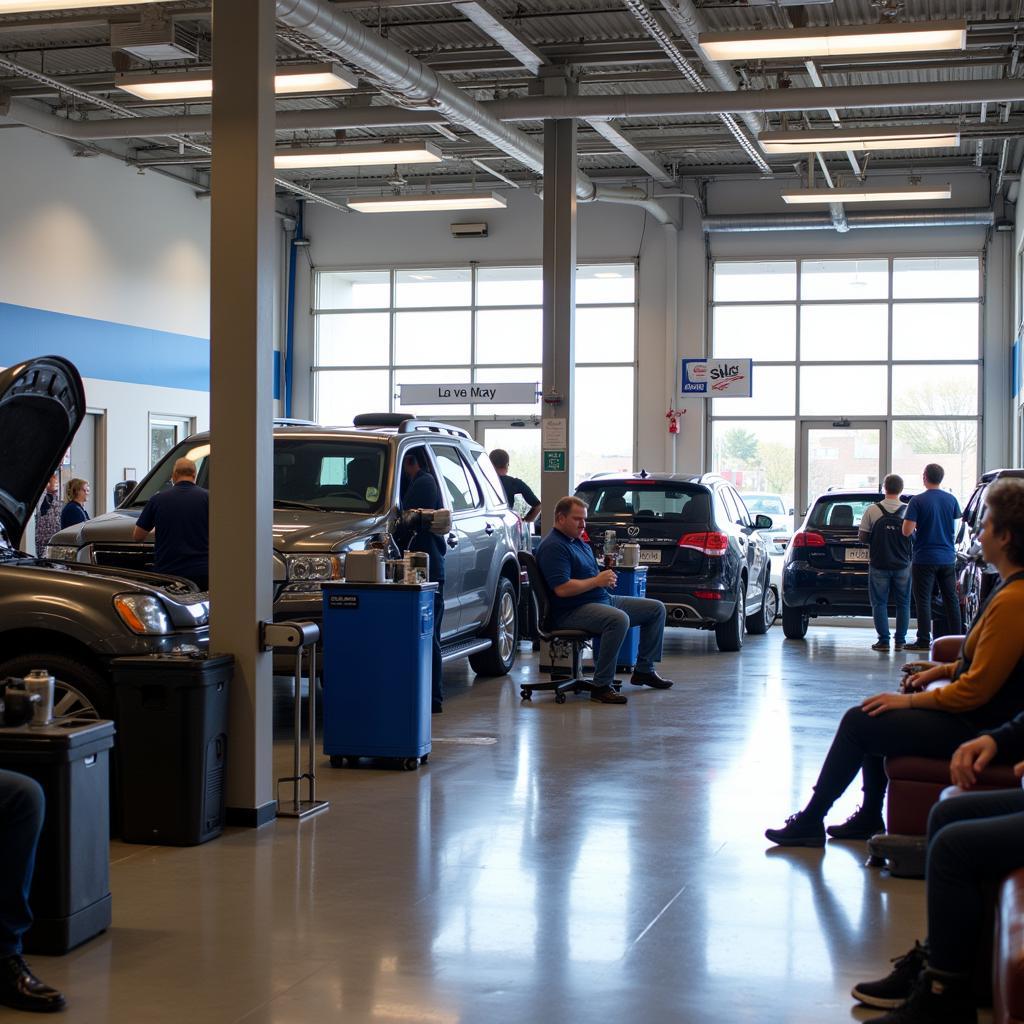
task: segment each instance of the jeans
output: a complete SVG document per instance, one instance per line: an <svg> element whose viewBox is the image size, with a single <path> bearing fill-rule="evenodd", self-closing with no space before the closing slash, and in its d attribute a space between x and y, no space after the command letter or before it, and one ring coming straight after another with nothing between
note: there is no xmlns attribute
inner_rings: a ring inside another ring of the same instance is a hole
<svg viewBox="0 0 1024 1024"><path fill-rule="evenodd" d="M613 596L610 604L591 602L556 616L555 627L582 630L599 637L601 642L593 679L597 687L608 687L613 682L618 653L629 629L634 626L640 626L639 646L635 672L651 672L661 659L666 610L663 603L654 599Z"/></svg>
<svg viewBox="0 0 1024 1024"><path fill-rule="evenodd" d="M869 568L869 591L875 626L879 640L885 642L890 639L888 605L891 598L896 607L896 628L895 639L897 643L905 643L910 617L911 570L908 565L905 569L889 570Z"/></svg>
<svg viewBox="0 0 1024 1024"><path fill-rule="evenodd" d="M33 874L37 844L43 823L45 802L42 789L35 781L21 774L0 770L0 895L0 956L5 957L21 953L21 937L32 923L29 896Z"/></svg>
<svg viewBox="0 0 1024 1024"><path fill-rule="evenodd" d="M962 633L962 626L959 603L956 592L955 564L942 565L916 564L912 565L913 589L917 619L917 643L924 645L930 644L931 634L932 606L932 597L936 584L942 597L945 614L947 635L956 635Z"/></svg>
<svg viewBox="0 0 1024 1024"><path fill-rule="evenodd" d="M443 670L441 654L441 627L444 610L444 580L439 580L434 600L432 652L432 704L439 705L444 701Z"/></svg>
<svg viewBox="0 0 1024 1024"><path fill-rule="evenodd" d="M978 949L992 940L988 926L991 919L992 890L1009 872L1024 865L1024 791L1015 789L957 796L934 805L929 816L926 879L928 917L929 965L934 969L968 975L974 967Z"/></svg>

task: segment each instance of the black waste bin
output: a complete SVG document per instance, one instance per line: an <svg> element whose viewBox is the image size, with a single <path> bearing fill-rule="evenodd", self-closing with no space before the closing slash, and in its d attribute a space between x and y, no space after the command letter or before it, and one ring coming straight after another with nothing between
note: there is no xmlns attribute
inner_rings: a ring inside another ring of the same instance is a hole
<svg viewBox="0 0 1024 1024"><path fill-rule="evenodd" d="M224 816L228 702L228 686L233 673L233 656L153 655L114 659L113 668L118 715L117 761L121 800L121 837L125 842L170 845L197 845L221 834Z"/></svg>
<svg viewBox="0 0 1024 1024"><path fill-rule="evenodd" d="M0 728L0 768L30 776L42 786L46 800L45 819L38 846L30 902L35 921L23 940L26 953L59 956L105 930L111 923L111 898L109 880L109 751L115 739L113 722L73 719L45 727Z"/></svg>

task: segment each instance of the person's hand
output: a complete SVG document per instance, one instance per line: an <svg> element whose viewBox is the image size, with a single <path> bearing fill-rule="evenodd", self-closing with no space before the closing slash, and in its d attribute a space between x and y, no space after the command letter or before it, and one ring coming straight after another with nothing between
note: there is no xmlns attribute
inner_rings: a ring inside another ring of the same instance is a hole
<svg viewBox="0 0 1024 1024"><path fill-rule="evenodd" d="M605 569L599 573L596 579L597 586L613 590L617 582L617 575L612 569Z"/></svg>
<svg viewBox="0 0 1024 1024"><path fill-rule="evenodd" d="M872 717L882 714L888 711L909 708L911 699L910 695L894 693L880 693L868 698L862 702L861 709Z"/></svg>
<svg viewBox="0 0 1024 1024"><path fill-rule="evenodd" d="M936 665L924 670L906 675L902 681L901 687L904 692L916 692L924 689L933 682L947 678L944 665Z"/></svg>
<svg viewBox="0 0 1024 1024"><path fill-rule="evenodd" d="M951 781L957 786L964 789L972 787L977 782L977 774L991 762L997 751L997 744L992 737L987 735L978 737L960 745L951 757L950 768ZM1021 767L1024 772L1024 763L1014 768Z"/></svg>

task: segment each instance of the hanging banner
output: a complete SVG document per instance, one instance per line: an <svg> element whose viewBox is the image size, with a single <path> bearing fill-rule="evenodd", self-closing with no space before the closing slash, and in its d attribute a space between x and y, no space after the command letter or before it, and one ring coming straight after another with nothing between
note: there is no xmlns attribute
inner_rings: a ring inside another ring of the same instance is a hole
<svg viewBox="0 0 1024 1024"><path fill-rule="evenodd" d="M477 403L536 405L540 387L535 383L474 383L399 384L400 405L433 405Z"/></svg>
<svg viewBox="0 0 1024 1024"><path fill-rule="evenodd" d="M752 397L752 359L683 359L682 364L681 387L681 397Z"/></svg>

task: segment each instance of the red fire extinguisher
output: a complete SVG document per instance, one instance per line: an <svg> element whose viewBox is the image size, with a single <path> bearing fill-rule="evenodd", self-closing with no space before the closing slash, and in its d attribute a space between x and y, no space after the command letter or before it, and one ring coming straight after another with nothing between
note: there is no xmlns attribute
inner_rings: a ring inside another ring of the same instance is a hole
<svg viewBox="0 0 1024 1024"><path fill-rule="evenodd" d="M666 415L668 421L668 434L675 435L679 433L679 418L685 414L685 410L677 410L670 407Z"/></svg>

